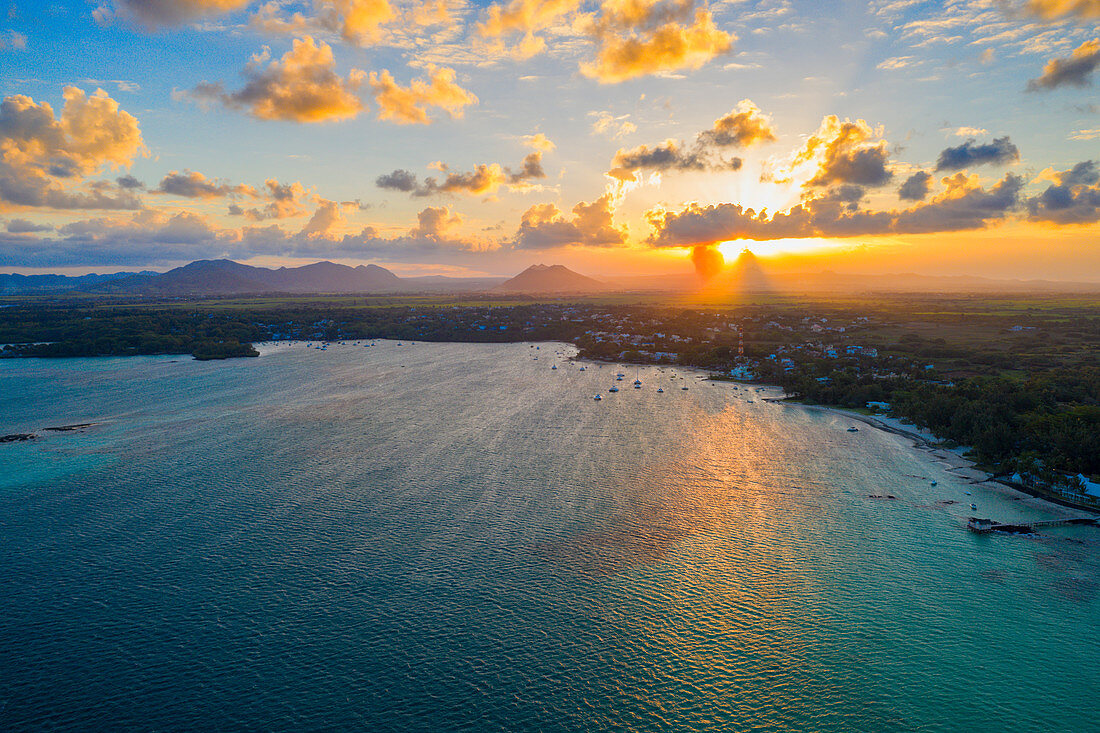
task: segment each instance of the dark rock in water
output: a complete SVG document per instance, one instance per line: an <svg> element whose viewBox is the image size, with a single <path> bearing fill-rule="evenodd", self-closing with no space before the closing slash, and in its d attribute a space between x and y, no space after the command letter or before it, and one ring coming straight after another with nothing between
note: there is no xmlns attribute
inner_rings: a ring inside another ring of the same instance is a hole
<svg viewBox="0 0 1100 733"><path fill-rule="evenodd" d="M38 437L34 434L10 434L8 435L0 436L0 443L16 442L32 440Z"/></svg>
<svg viewBox="0 0 1100 733"><path fill-rule="evenodd" d="M868 495L868 498L877 499L881 499L894 500L898 498L893 495Z"/></svg>
<svg viewBox="0 0 1100 733"><path fill-rule="evenodd" d="M83 424L77 424L48 427L42 429L46 431L63 432L82 430L95 425L98 423L85 423Z"/></svg>

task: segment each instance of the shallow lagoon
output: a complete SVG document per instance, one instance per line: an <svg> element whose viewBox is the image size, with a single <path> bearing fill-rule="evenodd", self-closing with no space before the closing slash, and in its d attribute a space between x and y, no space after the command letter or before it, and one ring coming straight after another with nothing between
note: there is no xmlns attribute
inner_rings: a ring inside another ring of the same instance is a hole
<svg viewBox="0 0 1100 733"><path fill-rule="evenodd" d="M375 346L268 346L260 358L216 363L173 358L0 361L0 433L29 432L53 425L98 422L85 432L45 433L40 441L0 445L0 658L7 660L0 695L0 726L6 729L183 728L466 730L1003 730L1086 730L1100 718L1100 556L1096 529L1065 528L1034 537L976 536L963 528L971 500L992 519L1045 518L1047 511L997 489L969 485L902 438L865 427L851 434L845 417L763 402L756 393L698 381L688 372L629 367L619 394L609 394L616 366L578 368L555 355L563 346L379 343Z"/></svg>

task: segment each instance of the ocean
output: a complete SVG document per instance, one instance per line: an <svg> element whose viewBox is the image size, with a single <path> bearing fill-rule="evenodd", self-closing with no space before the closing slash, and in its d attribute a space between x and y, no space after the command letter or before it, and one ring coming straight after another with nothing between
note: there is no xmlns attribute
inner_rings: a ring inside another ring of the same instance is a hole
<svg viewBox="0 0 1100 733"><path fill-rule="evenodd" d="M378 341L376 345L265 345L259 358L214 362L167 357L0 361L0 434L38 432L38 441L0 444L0 726L2 730L787 731L1097 731L1100 702L1100 529L1067 526L1031 536L977 535L964 528L971 509L999 521L1052 518L1062 513L993 485L972 485L908 440L832 414L764 401L770 390L700 380L685 369L573 363L563 344L434 344ZM82 423L87 429L50 432L42 428Z"/></svg>

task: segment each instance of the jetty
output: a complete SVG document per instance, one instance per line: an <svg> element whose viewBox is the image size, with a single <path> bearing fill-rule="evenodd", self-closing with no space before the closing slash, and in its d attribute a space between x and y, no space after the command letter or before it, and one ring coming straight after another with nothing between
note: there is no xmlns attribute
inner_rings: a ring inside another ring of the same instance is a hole
<svg viewBox="0 0 1100 733"><path fill-rule="evenodd" d="M1023 523L1003 523L983 518L969 518L967 525L968 530L980 533L987 533L993 531L1013 533L1031 533L1038 529L1050 527L1073 525L1096 525L1099 519L1090 517L1076 517L1063 519L1045 520Z"/></svg>

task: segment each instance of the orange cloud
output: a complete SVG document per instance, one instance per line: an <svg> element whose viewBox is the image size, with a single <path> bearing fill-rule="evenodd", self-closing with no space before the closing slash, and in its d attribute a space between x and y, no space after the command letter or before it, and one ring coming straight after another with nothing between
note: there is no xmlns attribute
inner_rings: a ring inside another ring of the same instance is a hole
<svg viewBox="0 0 1100 733"><path fill-rule="evenodd" d="M282 4L273 0L261 6L250 20L252 26L268 33L286 34L321 33L336 33L346 42L358 45L366 45L380 40L383 35L382 25L398 20L398 16L387 0L314 0L312 16L297 12L287 17L282 16Z"/></svg>
<svg viewBox="0 0 1100 733"><path fill-rule="evenodd" d="M773 142L777 139L770 119L749 99L743 99L731 112L715 121L711 129L700 134L700 140L717 146L748 147Z"/></svg>
<svg viewBox="0 0 1100 733"><path fill-rule="evenodd" d="M1067 16L1071 16L1083 19L1089 19L1100 18L1100 0L1028 0L1026 8L1030 13L1045 19L1053 19Z"/></svg>
<svg viewBox="0 0 1100 733"><path fill-rule="evenodd" d="M572 208L573 217L569 219L553 204L541 204L530 207L522 216L521 223L513 241L513 246L522 249L547 249L566 245L609 247L621 246L627 243L628 232L625 227L616 227L613 220L612 198L609 193L590 203L580 202Z"/></svg>
<svg viewBox="0 0 1100 733"><path fill-rule="evenodd" d="M262 208L243 209L241 206L231 205L228 211L229 215L242 216L254 221L260 221L270 219L281 219L302 216L305 212L303 199L310 192L298 182L287 184L282 184L275 179L266 179L265 184L265 191L263 195L268 199L268 203Z"/></svg>
<svg viewBox="0 0 1100 733"><path fill-rule="evenodd" d="M886 141L880 139L882 131L872 128L865 120L840 120L835 114L824 117L819 128L795 153L784 171L770 176L777 181L788 181L808 167L808 178L803 185L807 187L817 187L835 184L854 184L864 186L877 186L888 182L893 174L887 169L888 153Z"/></svg>
<svg viewBox="0 0 1100 733"><path fill-rule="evenodd" d="M518 33L523 33L523 39L507 48L502 44L497 48L520 60L530 58L546 50L546 41L535 33L550 27L567 16L576 12L580 5L580 0L513 0L505 5L493 5L488 8L485 19L478 27L481 37L496 39Z"/></svg>
<svg viewBox="0 0 1100 733"><path fill-rule="evenodd" d="M278 60L270 60L270 51L266 47L262 53L253 56L243 73L248 81L241 91L226 93L221 84L201 84L189 94L199 101L218 101L228 106L246 109L251 115L260 119L311 123L341 120L355 117L365 107L355 93L365 80L365 72L353 68L346 79L336 73L334 57L330 46L324 42L315 42L311 36L293 40L292 49Z"/></svg>
<svg viewBox="0 0 1100 733"><path fill-rule="evenodd" d="M444 110L453 118L462 117L464 107L478 103L478 98L455 82L455 71L450 68L444 68L428 65L429 80L417 79L412 81L408 87L400 87L388 70L370 73L369 82L379 107L378 118L384 120L391 120L399 124L430 124L432 120L428 113L428 107L437 107Z"/></svg>
<svg viewBox="0 0 1100 733"><path fill-rule="evenodd" d="M103 182L95 182L82 191L72 190L72 186L105 169L128 168L136 157L148 155L137 119L125 111L100 88L89 98L81 89L69 86L62 91L65 103L59 117L55 118L54 110L48 102L38 103L23 94L6 97L0 105L0 201L19 206L47 206L57 208L139 208L140 202L128 191L114 188Z"/></svg>
<svg viewBox="0 0 1100 733"><path fill-rule="evenodd" d="M523 136L523 140L524 144L536 151L543 152L550 152L554 150L556 146L544 133L537 133L536 134Z"/></svg>
<svg viewBox="0 0 1100 733"><path fill-rule="evenodd" d="M615 23L595 23L594 28L598 38L599 47L596 60L581 65L581 73L602 83L617 83L640 76L683 69L697 69L716 56L729 51L737 37L717 28L709 11L698 9L689 24L671 20L652 27L635 27L629 24L638 17L647 18L652 17L639 10L619 16Z"/></svg>

